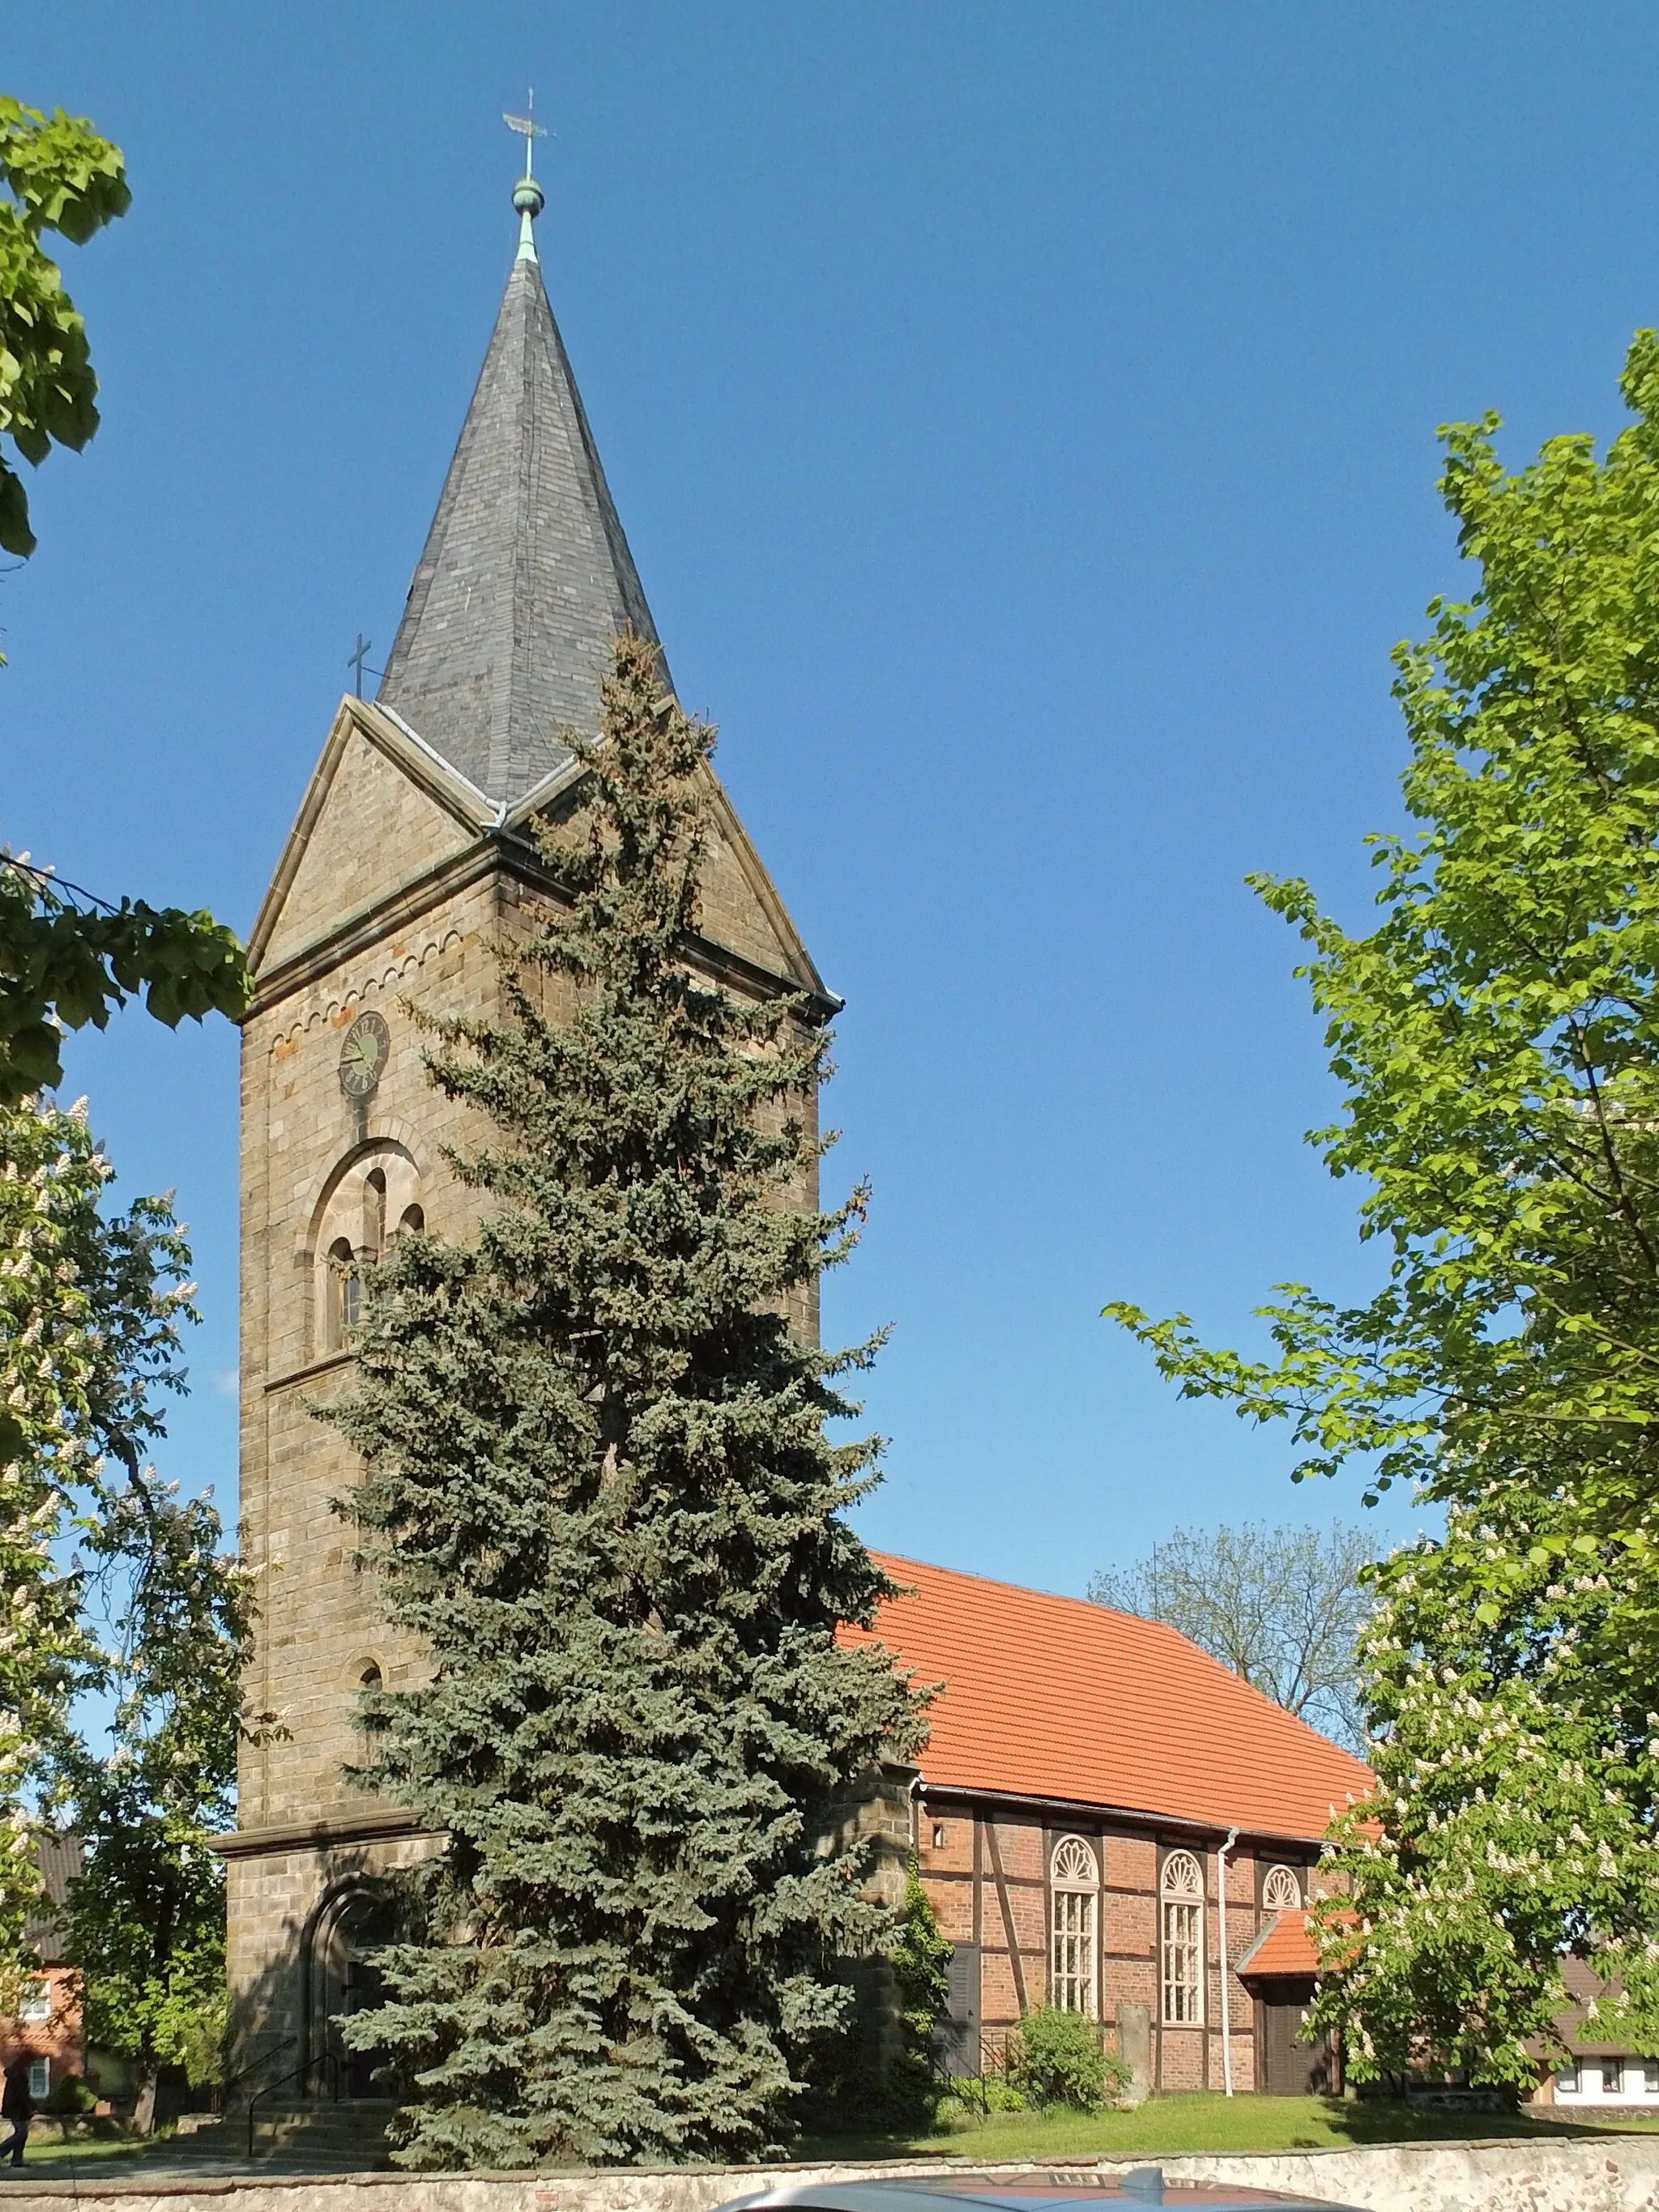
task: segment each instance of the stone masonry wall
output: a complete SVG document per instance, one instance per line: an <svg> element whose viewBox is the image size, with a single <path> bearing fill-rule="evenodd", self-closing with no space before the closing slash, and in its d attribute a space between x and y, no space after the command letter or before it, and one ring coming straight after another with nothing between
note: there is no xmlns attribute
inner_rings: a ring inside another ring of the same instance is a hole
<svg viewBox="0 0 1659 2212"><path fill-rule="evenodd" d="M947 2185L952 2175L993 2175L1005 2191L1108 2179L1146 2160L1012 2161L988 2166L963 2159L879 2163L457 2176L374 2173L327 2179L304 2175L112 2182L91 2166L75 2181L15 2177L5 2191L11 2212L52 2212L66 2202L118 2212L708 2212L763 2187L914 2178ZM1659 2212L1659 2137L1628 2136L1580 2141L1437 2142L1255 2154L1193 2154L1159 2160L1167 2184L1276 2191L1297 2198L1378 2212Z"/></svg>

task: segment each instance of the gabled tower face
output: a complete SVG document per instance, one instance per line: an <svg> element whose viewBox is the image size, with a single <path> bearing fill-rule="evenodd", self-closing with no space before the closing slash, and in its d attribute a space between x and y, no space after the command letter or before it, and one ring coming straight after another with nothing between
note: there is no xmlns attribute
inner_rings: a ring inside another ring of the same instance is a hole
<svg viewBox="0 0 1659 2212"><path fill-rule="evenodd" d="M427 1084L411 1007L433 1015L488 1013L496 1002L495 945L561 902L529 833L532 816L555 817L579 801L581 773L560 732L598 729L600 678L618 630L656 636L528 240L540 192L527 179L514 203L526 211L521 245L376 703L343 699L250 941L255 995L243 1029L242 1520L262 1607L247 1701L277 1716L282 1734L243 1755L238 1836L228 1841L231 1974L246 2063L263 2056L272 2076L296 2065L319 2094L344 2063L329 2020L350 2007L354 1956L377 1936L378 1881L434 1847L398 1809L353 1785L345 1771L362 1749L354 1721L363 1686L416 1680L422 1655L390 1637L334 1504L357 1480L352 1455L313 1412L349 1382L362 1266L415 1226L465 1237L476 1223L476 1200L444 1168L446 1149L465 1149L484 1132ZM695 966L744 995L805 991L826 1015L834 1006L727 799L716 785Z"/></svg>

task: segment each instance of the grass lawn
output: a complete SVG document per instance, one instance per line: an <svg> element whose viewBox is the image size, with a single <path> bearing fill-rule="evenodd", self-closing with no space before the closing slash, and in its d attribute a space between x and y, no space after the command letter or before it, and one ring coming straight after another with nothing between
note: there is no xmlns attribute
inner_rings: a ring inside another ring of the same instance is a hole
<svg viewBox="0 0 1659 2212"><path fill-rule="evenodd" d="M1649 2132L1659 2130L1659 2112L1577 2118L1562 2114L1430 2111L1382 2100L1355 2103L1320 2097L1274 2097L1196 2093L1152 2097L1134 2111L1082 2114L1014 2113L963 2119L935 2133L816 2136L792 2147L791 2160L830 2162L904 2158L964 2158L988 2163L1019 2160L1154 2159L1194 2152L1264 2152L1430 2140L1521 2138ZM72 2168L118 2158L140 2172L154 2157L168 2165L175 2144L164 2135L143 2143L129 2138L100 2138L64 2145L31 2140L24 2169L0 2168L0 2189L43 2168L56 2179L68 2179Z"/></svg>
<svg viewBox="0 0 1659 2212"><path fill-rule="evenodd" d="M0 2180L21 2179L33 2168L51 2165L62 2169L60 2178L68 2178L70 2160L76 2166L95 2160L147 2154L153 2147L164 2147L167 2138L157 2138L141 2143L131 2138L117 2136L80 2139L68 2144L46 2141L36 2132L27 2141L24 2166L21 2170L0 2165Z"/></svg>
<svg viewBox="0 0 1659 2212"><path fill-rule="evenodd" d="M1135 2110L1095 2114L1009 2113L963 2121L939 2133L816 2138L802 2143L794 2155L805 2158L888 2158L907 2155L984 2159L1139 2157L1222 2151L1256 2152L1442 2139L1528 2138L1585 2133L1587 2124L1557 2114L1430 2111L1382 2100L1352 2103L1316 2096L1279 2097L1196 2093L1152 2097ZM1659 2115L1599 2116L1590 2125L1598 2132L1651 2131L1659 2125Z"/></svg>

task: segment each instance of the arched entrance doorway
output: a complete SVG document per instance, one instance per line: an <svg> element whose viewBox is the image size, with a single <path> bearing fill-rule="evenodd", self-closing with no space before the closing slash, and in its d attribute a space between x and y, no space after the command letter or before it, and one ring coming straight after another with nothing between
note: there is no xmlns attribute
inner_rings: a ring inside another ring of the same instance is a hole
<svg viewBox="0 0 1659 2212"><path fill-rule="evenodd" d="M340 2032L339 2021L353 2014L372 2009L382 2001L382 1978L372 1954L396 1936L395 1915L390 1897L377 1885L361 1881L330 1893L314 1916L307 1958L308 1974L306 2085L308 2094L319 2097L389 2098L393 2093L389 2084L375 2077L386 2061L384 2051L349 2049Z"/></svg>

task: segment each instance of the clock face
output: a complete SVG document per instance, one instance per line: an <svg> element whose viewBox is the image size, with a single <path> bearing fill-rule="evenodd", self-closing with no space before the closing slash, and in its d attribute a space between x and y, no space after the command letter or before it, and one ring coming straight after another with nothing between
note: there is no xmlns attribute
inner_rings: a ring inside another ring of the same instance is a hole
<svg viewBox="0 0 1659 2212"><path fill-rule="evenodd" d="M343 1043L338 1073L342 1090L349 1099L364 1100L375 1090L389 1056L390 1038L386 1024L380 1013L370 1012L360 1015L349 1028Z"/></svg>

